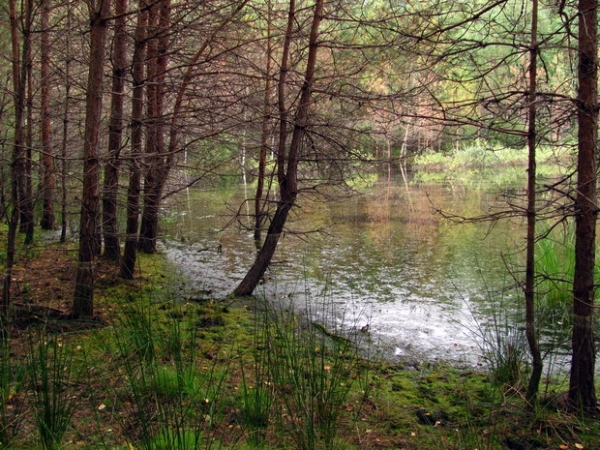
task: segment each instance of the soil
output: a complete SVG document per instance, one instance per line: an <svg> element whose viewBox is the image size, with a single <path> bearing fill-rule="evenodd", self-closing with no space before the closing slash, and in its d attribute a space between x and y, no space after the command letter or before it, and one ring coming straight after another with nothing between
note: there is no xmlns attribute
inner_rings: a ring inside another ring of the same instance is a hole
<svg viewBox="0 0 600 450"><path fill-rule="evenodd" d="M125 281L118 278L115 262L99 259L95 267L98 283L97 296L100 300L95 302L95 317L90 320L72 320L70 313L75 285L77 266L76 251L65 246L57 245L48 245L23 258L14 266L12 278L10 312L13 333L25 328L32 324L39 323L45 324L51 332L66 332L98 327L107 322L107 317L102 300L102 287Z"/></svg>

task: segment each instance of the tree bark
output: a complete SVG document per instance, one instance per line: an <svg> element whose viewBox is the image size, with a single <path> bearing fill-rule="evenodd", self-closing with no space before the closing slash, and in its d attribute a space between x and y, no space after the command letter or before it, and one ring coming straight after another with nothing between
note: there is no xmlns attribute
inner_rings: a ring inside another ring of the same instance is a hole
<svg viewBox="0 0 600 450"><path fill-rule="evenodd" d="M127 195L127 213L126 238L120 273L121 278L133 279L137 254L139 219L139 202L141 179L139 161L143 144L143 119L144 97L144 62L146 54L146 42L148 15L145 0L140 0L136 27L133 60L132 66L133 84L131 122L131 147L129 161L129 181Z"/></svg>
<svg viewBox="0 0 600 450"><path fill-rule="evenodd" d="M65 62L65 99L63 112L62 129L62 137L60 155L61 162L60 167L61 203L61 229L60 242L66 242L68 224L67 219L67 185L68 163L67 154L69 127L69 120L71 84L71 50L70 39L67 35L65 46L66 61ZM70 29L72 22L72 11L68 8L66 20L67 29Z"/></svg>
<svg viewBox="0 0 600 450"><path fill-rule="evenodd" d="M22 79L26 86L26 94L25 98L26 112L25 138L24 141L24 154L22 172L22 179L19 184L21 192L20 209L20 232L25 234L24 243L26 245L33 243L35 225L34 221L33 188L32 178L33 158L32 152L33 146L33 90L32 81L33 67L32 48L33 16L34 4L33 0L28 0L22 3L24 5L23 36L23 54Z"/></svg>
<svg viewBox="0 0 600 450"><path fill-rule="evenodd" d="M119 184L120 159L123 125L124 91L127 66L126 53L127 34L125 27L125 15L127 11L127 0L115 0L115 30L112 53L113 69L112 77L111 106L108 140L107 159L104 169L104 178L102 204L102 221L104 241L104 258L114 261L118 261L120 257L120 245L117 221L117 199Z"/></svg>
<svg viewBox="0 0 600 450"><path fill-rule="evenodd" d="M22 57L26 53L25 49L21 55L21 45L19 37L19 16L17 10L16 0L9 0L9 6L11 39L14 110L15 118L11 167L11 199L13 207L9 219L7 241L7 253L4 265L5 267L3 283L2 314L7 315L11 297L12 272L15 260L16 244L16 236L18 228L21 205L21 200L19 186L23 176L24 158L24 121L26 86L25 77L27 72L23 70Z"/></svg>
<svg viewBox="0 0 600 450"><path fill-rule="evenodd" d="M262 246L257 255L254 264L234 291L234 295L239 296L251 295L271 262L290 210L294 206L298 192L298 168L302 146L308 124L310 105L312 94L318 49L319 26L322 20L324 0L316 0L308 45L308 54L304 80L300 94L300 98L294 120L294 127L288 151L286 153L287 121L287 111L284 104L285 94L285 80L288 69L288 59L296 13L295 0L290 0L288 15L288 23L284 45L278 90L278 99L280 114L280 136L278 160L278 174L280 189L280 199L274 216Z"/></svg>
<svg viewBox="0 0 600 450"><path fill-rule="evenodd" d="M41 105L41 139L42 153L41 157L42 173L42 216L40 224L41 228L47 230L53 230L55 227L55 213L54 209L55 193L55 175L54 152L52 143L51 122L50 91L51 62L50 25L51 0L42 0L41 11L42 9L41 22L41 47L40 51L41 65L41 97L40 101Z"/></svg>
<svg viewBox="0 0 600 450"><path fill-rule="evenodd" d="M265 219L265 213L263 209L263 203L264 189L266 170L266 158L269 145L271 118L271 84L272 48L272 33L271 26L272 6L270 0L267 3L267 46L266 53L265 90L263 104L264 113L261 130L261 145L260 147L256 194L254 204L255 223L254 232L254 240L259 241L262 236L262 230Z"/></svg>
<svg viewBox="0 0 600 450"><path fill-rule="evenodd" d="M572 340L572 359L570 375L569 400L574 407L588 410L597 407L594 380L595 356L593 324L594 295L595 291L594 278L597 207L596 169L597 169L596 157L598 134L597 66L598 62L597 9L599 0L579 0L578 6L579 18L579 46L578 79L579 83L577 104L578 108L578 131L577 190L575 202L575 270L573 284L573 294L574 310Z"/></svg>
<svg viewBox="0 0 600 450"><path fill-rule="evenodd" d="M536 96L537 86L537 69L538 47L537 40L538 0L532 0L532 15L530 52L528 110L528 133L527 137L528 151L527 207L527 226L526 273L524 293L525 299L526 321L526 335L532 360L532 367L526 397L531 406L536 402L543 369L543 364L535 326L535 248L537 215L536 202L536 179L537 115Z"/></svg>
<svg viewBox="0 0 600 450"><path fill-rule="evenodd" d="M165 152L164 137L164 88L165 78L168 62L168 56L170 16L170 0L162 0L151 9L149 21L151 28L150 32L153 38L148 45L148 76L149 82L147 90L148 102L148 127L146 149L148 167L144 177L144 201L138 246L139 250L145 253L155 253L157 249L158 228L160 204L163 190L170 171L170 156Z"/></svg>
<svg viewBox="0 0 600 450"><path fill-rule="evenodd" d="M107 23L107 19L110 12L110 0L97 0L90 5L90 23L91 28L89 68L86 99L86 116L84 134L83 163L83 187L81 203L80 232L78 258L78 265L72 313L72 317L92 317L94 312L94 288L95 278L94 267L97 254L99 215L99 158L98 149L103 95L102 91L104 74L103 70Z"/></svg>

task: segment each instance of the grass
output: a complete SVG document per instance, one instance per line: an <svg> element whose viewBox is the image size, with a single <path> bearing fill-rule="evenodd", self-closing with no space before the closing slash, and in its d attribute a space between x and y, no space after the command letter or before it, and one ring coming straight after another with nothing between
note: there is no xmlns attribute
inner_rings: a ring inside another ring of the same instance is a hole
<svg viewBox="0 0 600 450"><path fill-rule="evenodd" d="M186 302L176 296L175 279L164 276L169 272L161 256L141 257L141 277L135 282L122 282L101 271L97 301L103 316L103 327L81 327L50 315L13 327L3 342L0 368L2 401L0 410L6 447L18 449L229 449L454 449L575 448L576 443L588 449L600 448L600 422L561 410L562 380L547 380L549 393L538 410L531 414L518 389L507 391L486 372L421 361L389 362L361 358L352 342L335 334L332 311L323 311L324 322L314 325L310 316L290 308L274 308L268 300ZM49 297L33 279L27 293L29 300L41 304ZM54 253L47 258L61 269L60 259ZM60 246L45 251L61 252ZM45 438L41 430L51 430ZM34 277L32 265L27 273Z"/></svg>
<svg viewBox="0 0 600 450"><path fill-rule="evenodd" d="M59 449L64 435L71 421L80 397L68 388L73 381L75 365L72 360L72 352L69 346L64 345L59 335L46 333L43 329L30 330L28 338L26 354L26 370L29 380L29 386L32 394L30 398L34 421L37 429L42 447L46 450Z"/></svg>
<svg viewBox="0 0 600 450"><path fill-rule="evenodd" d="M15 396L19 395L24 383L25 373L25 369L23 365L17 363L11 354L10 341L11 340L4 336L0 340L0 448L6 448L10 447L12 441L19 431L21 421L20 406L11 404Z"/></svg>

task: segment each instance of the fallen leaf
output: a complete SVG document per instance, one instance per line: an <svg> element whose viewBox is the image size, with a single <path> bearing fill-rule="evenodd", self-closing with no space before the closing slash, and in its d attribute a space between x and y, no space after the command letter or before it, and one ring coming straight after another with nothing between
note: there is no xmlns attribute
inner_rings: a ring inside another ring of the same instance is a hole
<svg viewBox="0 0 600 450"><path fill-rule="evenodd" d="M581 450L585 448L582 444L578 443L576 443L575 446L576 448Z"/></svg>

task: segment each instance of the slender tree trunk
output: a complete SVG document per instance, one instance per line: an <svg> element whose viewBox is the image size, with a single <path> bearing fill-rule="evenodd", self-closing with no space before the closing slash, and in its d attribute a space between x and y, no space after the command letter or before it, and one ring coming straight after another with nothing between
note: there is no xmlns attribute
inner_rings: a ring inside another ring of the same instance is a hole
<svg viewBox="0 0 600 450"><path fill-rule="evenodd" d="M55 228L55 214L54 210L55 192L55 175L54 152L52 143L51 126L50 85L50 78L51 74L50 65L51 46L50 41L50 24L51 0L42 0L41 31L41 48L40 52L41 64L41 139L42 153L41 157L42 173L42 211L41 228L47 230L51 230Z"/></svg>
<svg viewBox="0 0 600 450"><path fill-rule="evenodd" d="M67 151L69 124L70 98L71 80L70 76L71 72L71 63L70 40L67 35L65 54L66 52L65 73L65 100L63 113L62 134L61 150L60 154L61 162L60 168L61 198L61 229L60 242L66 242L68 224L67 217L67 182L68 166ZM70 8L67 11L67 29L70 29L72 21L72 14Z"/></svg>
<svg viewBox="0 0 600 450"><path fill-rule="evenodd" d="M254 234L254 239L258 241L261 239L265 215L263 208L263 201L266 170L266 160L269 143L271 119L271 89L272 51L272 33L271 26L272 6L270 1L267 1L267 49L265 57L266 61L265 84L265 90L263 104L264 113L261 131L261 144L259 156L259 162L257 178L257 185L254 206L255 221Z"/></svg>
<svg viewBox="0 0 600 450"><path fill-rule="evenodd" d="M104 58L107 23L107 18L110 12L110 0L96 0L90 7L90 23L91 28L89 70L86 100L86 115L84 135L83 164L83 186L80 222L79 257L72 313L73 317L92 317L94 312L94 286L95 278L94 267L97 254L99 215L99 157L98 150L103 94L102 96Z"/></svg>
<svg viewBox="0 0 600 450"><path fill-rule="evenodd" d="M146 88L147 104L147 112L146 123L147 127L146 154L147 169L144 176L143 207L138 245L138 249L145 253L155 253L156 247L158 220L161 193L159 188L160 172L162 170L164 149L160 145L163 128L160 106L162 104L160 84L164 79L159 63L160 53L160 47L159 43L160 37L165 32L160 28L161 14L158 2L150 8L148 23L147 70L148 83Z"/></svg>
<svg viewBox="0 0 600 450"><path fill-rule="evenodd" d="M33 64L33 60L31 54L32 41L33 15L34 4L33 0L28 0L24 2L25 8L25 16L23 34L23 67L22 65L24 83L26 83L26 110L25 145L23 171L22 188L20 231L25 234L24 243L26 245L33 243L35 226L34 219L33 188L32 178L33 158L32 152L33 146L33 88L32 84Z"/></svg>
<svg viewBox="0 0 600 450"><path fill-rule="evenodd" d="M300 98L294 120L294 127L288 153L285 149L287 138L287 111L284 105L285 91L285 75L288 69L288 59L296 13L295 0L289 0L288 25L286 31L278 89L280 116L280 137L278 161L278 175L280 187L280 199L274 216L262 246L257 255L255 262L244 278L234 291L234 295L241 296L252 294L271 261L288 216L289 212L295 203L298 191L298 171L299 157L309 120L309 111L312 94L318 49L319 28L323 15L324 0L316 0L308 45L308 53L304 81L301 89Z"/></svg>
<svg viewBox="0 0 600 450"><path fill-rule="evenodd" d="M19 186L22 175L24 155L24 120L26 85L22 68L19 34L19 16L17 10L16 0L9 0L9 7L11 34L12 66L14 109L15 119L11 168L11 194L12 208L8 225L7 246L3 284L2 312L5 317L8 313L8 309L11 299L11 290L12 272L15 260L16 244L16 236L18 228L21 205Z"/></svg>
<svg viewBox="0 0 600 450"><path fill-rule="evenodd" d="M127 10L127 0L116 0L115 5L115 32L113 41L112 58L113 64L111 106L108 141L108 152L107 159L104 169L104 178L102 204L102 219L104 242L104 258L116 261L120 258L120 247L117 217L117 200L119 183L120 157L123 126L124 90L127 67L126 54L126 47L127 35L125 27L125 14Z"/></svg>
<svg viewBox="0 0 600 450"><path fill-rule="evenodd" d="M575 204L575 270L573 284L574 310L572 338L572 359L570 375L569 400L574 407L589 409L596 408L596 397L594 381L595 359L593 324L594 295L595 291L594 278L597 207L596 173L597 167L596 156L598 140L598 88L597 74L598 54L597 17L598 0L579 0L578 6L579 16L579 57L578 70L579 88L577 104L578 108L578 157L577 166L578 174Z"/></svg>
<svg viewBox="0 0 600 450"><path fill-rule="evenodd" d="M32 217L33 211L30 192L30 176L28 176L31 166L30 154L31 150L28 146L31 131L25 123L25 115L30 111L28 101L28 77L31 73L31 35L33 0L27 0L20 3L23 9L19 18L16 5L8 4L11 11L11 28L13 61L13 84L15 91L15 103L19 103L19 110L15 107L15 140L19 144L18 154L13 155L17 158L13 161L14 167L14 172L17 193L13 200L18 213L17 224L21 233L25 233L25 243L30 244L33 239L33 221ZM22 33L22 41L19 43L19 33Z"/></svg>
<svg viewBox="0 0 600 450"><path fill-rule="evenodd" d="M535 326L535 248L537 211L536 206L536 153L537 139L536 122L537 108L536 104L538 47L537 42L538 0L532 0L532 18L530 52L528 110L528 134L527 138L528 148L527 212L527 238L525 287L524 291L526 311L526 335L532 359L532 369L529 380L527 394L528 402L533 406L536 402L543 368L543 364Z"/></svg>
<svg viewBox="0 0 600 450"><path fill-rule="evenodd" d="M127 212L126 239L120 272L120 276L127 279L132 279L134 274L137 252L139 220L139 202L141 178L139 160L143 145L143 118L144 96L144 63L146 52L146 42L148 15L145 0L140 0L137 20L132 67L133 85L131 121L131 147L129 161L129 181L127 195Z"/></svg>
<svg viewBox="0 0 600 450"><path fill-rule="evenodd" d="M6 165L0 165L0 221L4 221L7 210L6 197L6 188L10 186L10 180L7 181L6 169ZM0 94L0 123L5 123L4 119L6 112L8 92L4 92L6 93Z"/></svg>

